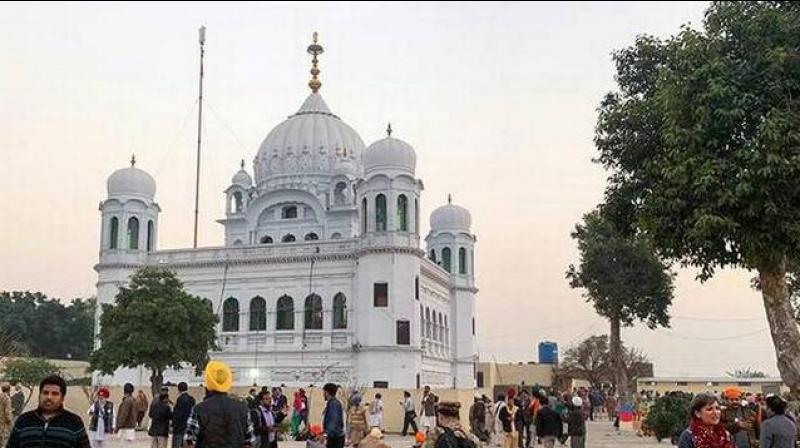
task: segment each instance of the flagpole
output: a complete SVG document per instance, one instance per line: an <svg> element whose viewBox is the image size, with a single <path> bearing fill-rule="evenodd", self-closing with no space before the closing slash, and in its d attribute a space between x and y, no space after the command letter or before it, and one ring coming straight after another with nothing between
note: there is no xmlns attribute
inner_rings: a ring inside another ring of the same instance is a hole
<svg viewBox="0 0 800 448"><path fill-rule="evenodd" d="M201 151L202 123L203 89L204 65L204 54L205 34L206 28L203 24L199 30L200 58L199 87L199 93L198 102L199 106L198 119L197 146L196 175L195 203L194 216L193 248L197 248L198 242L198 224L199 202L200 169Z"/></svg>

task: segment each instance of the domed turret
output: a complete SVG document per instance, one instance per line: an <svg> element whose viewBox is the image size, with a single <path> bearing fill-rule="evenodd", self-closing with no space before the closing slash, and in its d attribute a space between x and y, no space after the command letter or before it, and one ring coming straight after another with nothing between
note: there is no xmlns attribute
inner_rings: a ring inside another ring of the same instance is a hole
<svg viewBox="0 0 800 448"><path fill-rule="evenodd" d="M108 198L99 204L102 217L101 240L101 263L112 262L143 263L148 253L156 250L158 219L160 208L154 200L156 189L155 181L147 172L135 167L136 161L132 156L130 167L116 170L107 180Z"/></svg>
<svg viewBox="0 0 800 448"><path fill-rule="evenodd" d="M135 167L136 159L132 157L130 167L117 170L107 179L107 192L109 197L128 196L136 196L152 200L156 191L156 184L153 178L146 172Z"/></svg>
<svg viewBox="0 0 800 448"><path fill-rule="evenodd" d="M441 230L448 229L469 231L471 227L471 214L466 208L452 204L452 199L448 194L448 204L435 209L430 216L430 224L431 230Z"/></svg>
<svg viewBox="0 0 800 448"><path fill-rule="evenodd" d="M245 163L243 158L241 162L241 167L239 171L234 175L231 182L233 185L237 185L241 186L245 188L250 188L253 182L251 177L244 168Z"/></svg>
<svg viewBox="0 0 800 448"><path fill-rule="evenodd" d="M366 150L364 154L364 167L366 175L379 170L395 170L408 173L413 176L415 172L416 162L416 153L412 146L400 139L391 137L391 124L387 129L387 137L371 144Z"/></svg>

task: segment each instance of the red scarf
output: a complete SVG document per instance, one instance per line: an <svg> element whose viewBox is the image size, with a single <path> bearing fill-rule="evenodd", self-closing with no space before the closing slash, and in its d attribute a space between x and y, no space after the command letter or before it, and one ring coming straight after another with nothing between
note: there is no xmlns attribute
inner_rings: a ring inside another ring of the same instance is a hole
<svg viewBox="0 0 800 448"><path fill-rule="evenodd" d="M693 417L690 427L695 448L735 448L730 435L720 423L712 426L703 424L699 419Z"/></svg>

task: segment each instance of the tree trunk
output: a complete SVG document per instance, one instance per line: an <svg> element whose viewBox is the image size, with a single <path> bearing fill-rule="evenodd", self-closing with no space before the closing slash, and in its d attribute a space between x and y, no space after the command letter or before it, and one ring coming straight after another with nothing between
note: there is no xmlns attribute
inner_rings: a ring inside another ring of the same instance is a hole
<svg viewBox="0 0 800 448"><path fill-rule="evenodd" d="M163 373L161 369L154 369L152 374L150 378L151 384L151 388L152 396L155 400L159 396L161 388L163 384Z"/></svg>
<svg viewBox="0 0 800 448"><path fill-rule="evenodd" d="M786 283L785 263L781 262L776 268L768 269L759 268L759 277L763 300L777 359L777 365L783 381L789 388L794 397L800 396L800 334L790 301Z"/></svg>
<svg viewBox="0 0 800 448"><path fill-rule="evenodd" d="M612 371L612 375L617 391L619 397L627 397L628 391L628 380L623 358L621 336L621 323L619 317L613 317L609 319L611 324L609 343L610 365Z"/></svg>

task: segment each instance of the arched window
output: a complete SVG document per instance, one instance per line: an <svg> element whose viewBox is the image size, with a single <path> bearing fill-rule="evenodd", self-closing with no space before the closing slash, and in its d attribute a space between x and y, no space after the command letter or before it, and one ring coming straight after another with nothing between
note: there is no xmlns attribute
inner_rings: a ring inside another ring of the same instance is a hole
<svg viewBox="0 0 800 448"><path fill-rule="evenodd" d="M341 234L337 232L336 232L331 235L331 239L341 239Z"/></svg>
<svg viewBox="0 0 800 448"><path fill-rule="evenodd" d="M431 249L429 259L435 264L437 263L436 254L434 249Z"/></svg>
<svg viewBox="0 0 800 448"><path fill-rule="evenodd" d="M242 240L238 239L236 239L233 244L234 246L238 246L243 244Z"/></svg>
<svg viewBox="0 0 800 448"><path fill-rule="evenodd" d="M368 217L367 212L367 200L365 197L362 201L361 213L362 221L362 234L366 234L367 232Z"/></svg>
<svg viewBox="0 0 800 448"><path fill-rule="evenodd" d="M463 248L459 248L459 274L466 274L467 272L467 268L466 249L462 247Z"/></svg>
<svg viewBox="0 0 800 448"><path fill-rule="evenodd" d="M276 330L290 330L294 329L294 307L293 300L291 297L284 295L278 299L276 310Z"/></svg>
<svg viewBox="0 0 800 448"><path fill-rule="evenodd" d="M418 300L420 299L420 289L419 276L416 276L415 279L415 299Z"/></svg>
<svg viewBox="0 0 800 448"><path fill-rule="evenodd" d="M127 232L128 246L127 244L128 249L139 249L139 220L135 217L131 217L128 222Z"/></svg>
<svg viewBox="0 0 800 448"><path fill-rule="evenodd" d="M444 318L445 338L445 344L448 345L449 345L449 328L447 316L445 314Z"/></svg>
<svg viewBox="0 0 800 448"><path fill-rule="evenodd" d="M311 294L305 299L304 314L304 328L312 330L323 329L323 310L321 297L315 294Z"/></svg>
<svg viewBox="0 0 800 448"><path fill-rule="evenodd" d="M422 307L420 307L420 326L419 324L420 332L420 336L421 338L425 336L424 329L425 331L425 325L424 312Z"/></svg>
<svg viewBox="0 0 800 448"><path fill-rule="evenodd" d="M452 264L451 249L448 247L443 248L441 253L442 261L442 265L444 269L448 272L452 272Z"/></svg>
<svg viewBox="0 0 800 448"><path fill-rule="evenodd" d="M415 223L414 232L415 234L419 234L419 228L420 230L419 221L420 223L419 216L419 204L418 199L414 199L414 217Z"/></svg>
<svg viewBox="0 0 800 448"><path fill-rule="evenodd" d="M152 220L148 220L147 231L147 245L146 247L148 252L152 252L154 247L154 225Z"/></svg>
<svg viewBox="0 0 800 448"><path fill-rule="evenodd" d="M304 240L309 241L317 240L319 239L317 234L312 232L305 235Z"/></svg>
<svg viewBox="0 0 800 448"><path fill-rule="evenodd" d="M266 302L261 296L255 296L250 303L250 323L249 327L250 331L262 331L266 330Z"/></svg>
<svg viewBox="0 0 800 448"><path fill-rule="evenodd" d="M291 234L287 234L282 238L282 242L287 243L296 241L295 236Z"/></svg>
<svg viewBox="0 0 800 448"><path fill-rule="evenodd" d="M118 245L119 222L117 217L112 217L110 223L109 249L117 249Z"/></svg>
<svg viewBox="0 0 800 448"><path fill-rule="evenodd" d="M282 219L293 219L297 218L298 214L298 211L297 206L287 206L282 209Z"/></svg>
<svg viewBox="0 0 800 448"><path fill-rule="evenodd" d="M339 293L334 296L333 303L333 329L347 329L346 299L344 293Z"/></svg>
<svg viewBox="0 0 800 448"><path fill-rule="evenodd" d="M397 230L399 231L408 232L408 200L406 196L401 194L397 199Z"/></svg>
<svg viewBox="0 0 800 448"><path fill-rule="evenodd" d="M273 238L270 236L265 236L260 239L260 243L263 244L272 244L273 242Z"/></svg>
<svg viewBox="0 0 800 448"><path fill-rule="evenodd" d="M234 212L236 213L240 213L243 209L243 198L241 192L236 192L233 194L234 202Z"/></svg>
<svg viewBox="0 0 800 448"><path fill-rule="evenodd" d="M426 307L425 312L425 318L426 336L427 338L431 338L432 334L432 326L430 313L430 309Z"/></svg>
<svg viewBox="0 0 800 448"><path fill-rule="evenodd" d="M237 299L233 297L229 297L223 304L223 311L222 330L225 332L235 332L239 331L239 303Z"/></svg>
<svg viewBox="0 0 800 448"><path fill-rule="evenodd" d="M440 342L444 342L444 331L443 316L441 312L438 314L439 334L439 340Z"/></svg>
<svg viewBox="0 0 800 448"><path fill-rule="evenodd" d="M339 205L343 205L347 203L346 193L347 189L347 184L343 182L340 182L335 185L334 194L334 204Z"/></svg>
<svg viewBox="0 0 800 448"><path fill-rule="evenodd" d="M387 230L387 208L386 197L382 194L378 194L375 199L376 209L376 228L375 230L379 232Z"/></svg>

